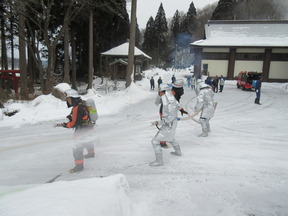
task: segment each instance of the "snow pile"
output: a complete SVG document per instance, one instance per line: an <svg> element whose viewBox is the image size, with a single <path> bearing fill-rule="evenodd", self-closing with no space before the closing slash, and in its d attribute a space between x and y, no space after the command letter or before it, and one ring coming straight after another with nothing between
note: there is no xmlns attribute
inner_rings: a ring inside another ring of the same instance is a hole
<svg viewBox="0 0 288 216"><path fill-rule="evenodd" d="M121 174L118 174L113 176L102 178L94 178L71 181L61 181L50 184L45 184L14 193L5 192L9 194L0 197L0 215L11 216L53 216L91 215L114 216L118 215L127 216L131 216L131 203L128 197L129 190L129 186L125 176ZM51 193L51 191L55 191L55 193Z"/></svg>
<svg viewBox="0 0 288 216"><path fill-rule="evenodd" d="M9 117L4 115L3 121L0 121L0 126L9 126L18 127L24 124L31 123L33 124L47 120L50 120L62 118L67 115L67 110L65 110L66 102L56 98L51 95L41 95L36 98L32 101L11 101L5 104L5 109L9 111L18 110L19 112L13 116ZM49 110L49 112L46 111Z"/></svg>

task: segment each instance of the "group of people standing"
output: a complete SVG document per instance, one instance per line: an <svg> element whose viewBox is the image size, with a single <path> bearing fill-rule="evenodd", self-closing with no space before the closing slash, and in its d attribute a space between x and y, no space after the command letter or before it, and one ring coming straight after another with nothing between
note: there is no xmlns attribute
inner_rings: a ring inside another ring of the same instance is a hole
<svg viewBox="0 0 288 216"><path fill-rule="evenodd" d="M194 75L190 76L190 75L186 77L187 81L187 85L190 89L190 86L192 90L195 90L196 83L196 79Z"/></svg>
<svg viewBox="0 0 288 216"><path fill-rule="evenodd" d="M217 75L213 78L209 76L206 78L205 83L210 86L211 86L214 93L217 93L219 89L219 92L222 92L224 87L225 81L225 79L222 74L220 77L220 79Z"/></svg>
<svg viewBox="0 0 288 216"><path fill-rule="evenodd" d="M153 90L155 89L155 81L153 77L153 75L150 79L150 89ZM160 76L157 81L158 85L158 89L159 88L161 83L162 83L162 80Z"/></svg>

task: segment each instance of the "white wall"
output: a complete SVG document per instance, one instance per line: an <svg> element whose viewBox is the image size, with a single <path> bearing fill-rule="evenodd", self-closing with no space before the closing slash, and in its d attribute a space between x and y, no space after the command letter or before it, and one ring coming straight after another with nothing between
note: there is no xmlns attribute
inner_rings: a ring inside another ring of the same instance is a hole
<svg viewBox="0 0 288 216"><path fill-rule="evenodd" d="M272 53L288 53L288 49L284 49L277 48L273 49L272 48Z"/></svg>
<svg viewBox="0 0 288 216"><path fill-rule="evenodd" d="M208 71L210 76L219 76L224 75L222 76L227 77L228 65L228 60L202 60L202 67L200 68L203 68L203 64L208 64Z"/></svg>
<svg viewBox="0 0 288 216"><path fill-rule="evenodd" d="M276 61L278 62L271 62L270 67L270 69L269 78L274 79L288 79L288 64L287 60L286 62L280 62Z"/></svg>
<svg viewBox="0 0 288 216"><path fill-rule="evenodd" d="M240 61L235 61L234 73L234 77L239 75L237 74L242 71L249 71L262 72L263 66L263 62L261 61L242 61L238 60Z"/></svg>

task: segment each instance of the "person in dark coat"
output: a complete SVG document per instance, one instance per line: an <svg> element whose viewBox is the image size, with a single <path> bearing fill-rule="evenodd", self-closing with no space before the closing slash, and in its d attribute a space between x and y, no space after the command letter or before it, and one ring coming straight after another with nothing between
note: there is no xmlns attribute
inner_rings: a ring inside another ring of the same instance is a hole
<svg viewBox="0 0 288 216"><path fill-rule="evenodd" d="M261 89L262 81L262 77L256 81L255 90L256 94L256 98L254 102L256 104L261 105L260 102Z"/></svg>
<svg viewBox="0 0 288 216"><path fill-rule="evenodd" d="M158 90L160 86L160 85L162 82L161 76L160 78L159 76L157 83L158 81Z"/></svg>
<svg viewBox="0 0 288 216"><path fill-rule="evenodd" d="M212 84L213 91L216 93L218 92L218 88L219 80L218 76L216 75L217 76L213 79Z"/></svg>
<svg viewBox="0 0 288 216"><path fill-rule="evenodd" d="M171 79L172 80L172 84L175 83L176 79L177 78L173 75Z"/></svg>
<svg viewBox="0 0 288 216"><path fill-rule="evenodd" d="M210 85L208 86L212 86L212 80L210 76L208 76L205 80L205 84Z"/></svg>
<svg viewBox="0 0 288 216"><path fill-rule="evenodd" d="M151 89L154 90L155 86L155 82L153 77L151 77L150 82Z"/></svg>

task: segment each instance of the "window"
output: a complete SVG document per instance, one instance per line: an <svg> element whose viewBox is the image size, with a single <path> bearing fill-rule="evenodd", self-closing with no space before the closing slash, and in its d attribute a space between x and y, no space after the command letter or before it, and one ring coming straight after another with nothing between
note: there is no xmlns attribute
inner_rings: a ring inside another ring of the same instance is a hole
<svg viewBox="0 0 288 216"><path fill-rule="evenodd" d="M203 57L201 58L208 60L228 60L229 58L229 53L203 53Z"/></svg>
<svg viewBox="0 0 288 216"><path fill-rule="evenodd" d="M236 53L236 60L263 60L263 56L265 56L261 53Z"/></svg>

